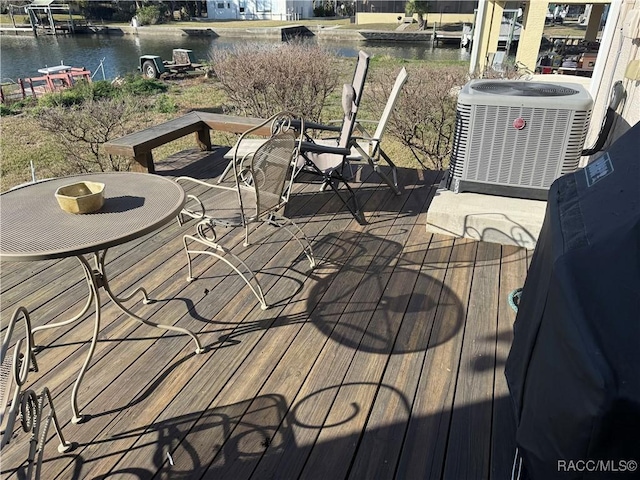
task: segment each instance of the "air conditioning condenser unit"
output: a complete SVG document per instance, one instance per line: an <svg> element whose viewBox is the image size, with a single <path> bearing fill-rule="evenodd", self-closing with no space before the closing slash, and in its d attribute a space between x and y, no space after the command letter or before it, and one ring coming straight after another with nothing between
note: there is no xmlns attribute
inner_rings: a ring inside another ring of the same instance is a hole
<svg viewBox="0 0 640 480"><path fill-rule="evenodd" d="M549 187L556 178L577 169L586 137L593 104L592 98L582 85L575 83L558 84L542 82L498 80L472 80L463 87L458 98L453 150L446 182L449 189L458 192L467 191L523 198L546 199Z"/></svg>

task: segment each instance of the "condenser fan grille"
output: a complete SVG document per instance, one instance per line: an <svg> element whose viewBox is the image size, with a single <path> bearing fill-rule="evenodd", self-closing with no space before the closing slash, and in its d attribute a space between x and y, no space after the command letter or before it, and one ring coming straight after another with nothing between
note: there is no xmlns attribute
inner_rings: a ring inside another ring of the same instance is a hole
<svg viewBox="0 0 640 480"><path fill-rule="evenodd" d="M554 97L574 95L579 93L577 90L567 87L554 84L550 84L539 82L501 81L499 82L484 82L471 85L471 89L485 93L500 95L527 97Z"/></svg>

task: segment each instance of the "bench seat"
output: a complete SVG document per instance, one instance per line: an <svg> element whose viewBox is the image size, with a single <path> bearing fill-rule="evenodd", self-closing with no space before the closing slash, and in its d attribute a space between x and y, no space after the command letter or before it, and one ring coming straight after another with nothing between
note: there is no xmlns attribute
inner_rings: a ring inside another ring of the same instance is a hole
<svg viewBox="0 0 640 480"><path fill-rule="evenodd" d="M105 152L112 155L120 155L134 158L135 162L131 170L155 173L152 151L155 148L188 135L194 133L198 147L202 150L211 150L210 130L214 130L238 134L244 133L248 129L260 124L264 121L258 118L234 116L197 111L193 111L185 115L152 127L104 143ZM257 132L266 135L270 134L270 128L265 128Z"/></svg>

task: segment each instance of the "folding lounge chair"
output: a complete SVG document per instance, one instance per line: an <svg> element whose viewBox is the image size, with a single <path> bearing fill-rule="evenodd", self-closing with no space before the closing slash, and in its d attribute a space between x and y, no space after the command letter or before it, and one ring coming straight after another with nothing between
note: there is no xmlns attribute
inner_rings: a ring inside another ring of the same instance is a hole
<svg viewBox="0 0 640 480"><path fill-rule="evenodd" d="M323 176L323 189L328 186L334 191L359 223L365 223L354 191L348 183L344 175L345 170L348 165L347 157L351 152L352 142L351 138L356 124L356 115L361 100L369 65L370 55L360 50L352 83L343 85L342 104L344 114L341 125L329 125L306 122L305 140L301 146L300 155L297 168ZM308 134L309 130L334 132L340 134L336 139L315 139ZM340 182L344 184L348 193L348 197L344 198L339 189Z"/></svg>
<svg viewBox="0 0 640 480"><path fill-rule="evenodd" d="M380 144L389 119L397 101L401 89L406 82L408 75L406 69L402 68L397 77L380 119L378 122L365 120L357 120L354 129L354 134L349 137L348 145L351 150L347 157L347 161L354 160L366 160L374 170L397 195L402 194L397 179L397 168L391 159L382 149ZM379 166L380 158L384 159L391 169L391 178ZM367 123L376 123L376 128L374 133L371 135L363 125ZM331 145L327 139L321 139L314 142L324 145Z"/></svg>
<svg viewBox="0 0 640 480"><path fill-rule="evenodd" d="M351 152L346 159L350 160L360 160L365 159L371 166L374 170L397 195L401 194L397 178L397 167L381 147L381 141L389 119L394 108L400 92L407 79L408 74L405 68L402 68L396 79L395 83L373 135L369 134L363 124L372 122L360 120L356 122L355 131L363 136L356 136L352 135L350 139ZM391 169L391 179L379 166L380 158L384 159Z"/></svg>
<svg viewBox="0 0 640 480"><path fill-rule="evenodd" d="M354 191L344 175L347 164L347 157L351 152L351 136L354 129L357 110L357 96L353 85L345 84L343 88L342 103L344 115L339 137L331 143L327 140L321 139L317 141L305 133L306 141L302 142L297 168L312 173L322 176L322 189L329 187L334 191L359 223L364 223L364 219ZM346 198L340 191L340 183L344 184L348 193Z"/></svg>
<svg viewBox="0 0 640 480"><path fill-rule="evenodd" d="M237 272L257 298L263 309L268 308L262 289L251 269L236 255L217 241L215 227L244 227L245 235L244 246L249 246L249 230L251 223L266 222L271 225L284 228L301 246L310 263L311 269L316 265L310 243L300 228L281 213L288 201L302 136L291 124L292 115L282 112L246 132L240 137L239 145L256 130L271 123L273 135L259 147L246 162L242 162L236 152L232 164L235 186L213 184L188 177L180 177L175 180L181 184L192 184L204 191L198 195L188 195L187 203L178 219L182 225L185 216L197 219L196 235L184 235L183 240L188 262L188 281L194 280L191 261L192 255L204 254L219 258ZM192 249L195 243L210 249Z"/></svg>

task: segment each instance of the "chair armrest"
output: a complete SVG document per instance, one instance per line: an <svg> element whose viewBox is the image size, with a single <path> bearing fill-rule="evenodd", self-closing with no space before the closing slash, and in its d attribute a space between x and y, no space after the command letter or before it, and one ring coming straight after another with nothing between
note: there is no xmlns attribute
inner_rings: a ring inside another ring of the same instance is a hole
<svg viewBox="0 0 640 480"><path fill-rule="evenodd" d="M316 153L329 153L341 155L348 155L350 152L350 148L336 147L318 144L311 142L304 142L303 140L301 148L301 153L307 153L305 152Z"/></svg>
<svg viewBox="0 0 640 480"><path fill-rule="evenodd" d="M340 132L341 130L341 126L335 125L330 125L317 123L308 121L304 121L304 129L307 130L311 129L314 130L320 130ZM300 120L293 120L291 125L299 131L300 125Z"/></svg>
<svg viewBox="0 0 640 480"><path fill-rule="evenodd" d="M361 125L365 123L370 124L376 124L376 125L380 122L373 120L357 120L355 124L354 130L357 130L361 132L361 133L369 138L373 136Z"/></svg>
<svg viewBox="0 0 640 480"><path fill-rule="evenodd" d="M374 143L380 143L380 141L378 139L372 138L368 136L352 136L351 135L350 140L354 140L356 141L360 140L365 141L371 144Z"/></svg>
<svg viewBox="0 0 640 480"><path fill-rule="evenodd" d="M237 188L218 184L213 184L200 180L190 177L183 176L175 179L176 182L182 186L182 183L193 183L204 186L221 190L230 190L237 191Z"/></svg>
<svg viewBox="0 0 640 480"><path fill-rule="evenodd" d="M184 225L183 215L199 220L210 218L207 214L205 206L202 200L197 195L187 194L187 199L177 218L180 225ZM239 190L239 186L231 187L223 185L210 183L190 177L183 176L175 179L175 180L179 185L188 184L194 184L206 187L210 189L215 189L219 191L232 191L240 193Z"/></svg>

